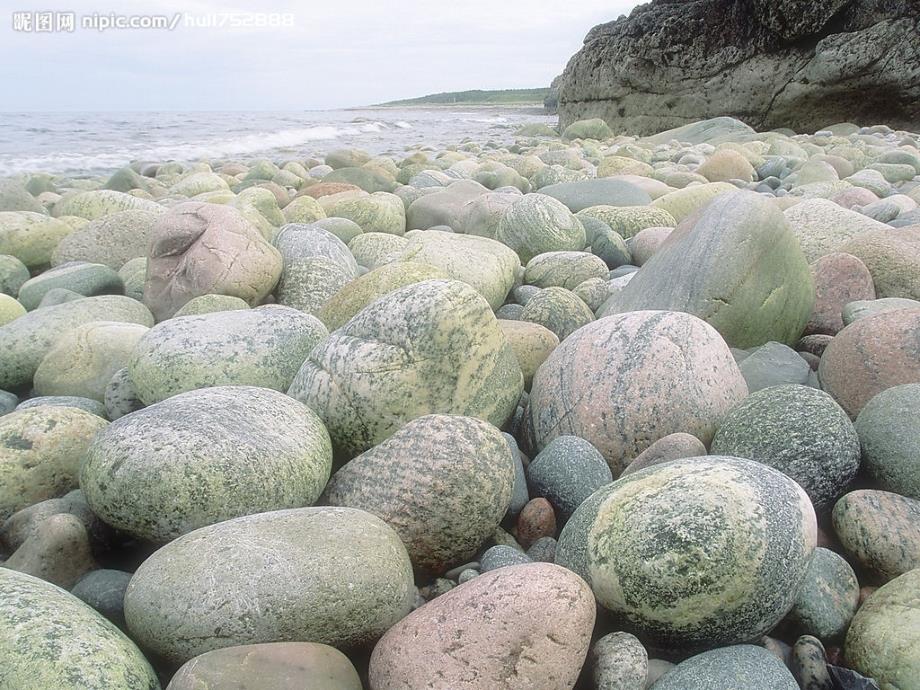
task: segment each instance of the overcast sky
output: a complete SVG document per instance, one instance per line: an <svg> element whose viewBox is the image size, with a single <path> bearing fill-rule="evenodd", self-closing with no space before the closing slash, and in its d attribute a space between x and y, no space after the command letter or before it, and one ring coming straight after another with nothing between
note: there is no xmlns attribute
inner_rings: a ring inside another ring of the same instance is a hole
<svg viewBox="0 0 920 690"><path fill-rule="evenodd" d="M102 3L86 0L56 3L43 0L6 0L0 26L0 110L280 110L355 106L443 91L546 86L560 71L593 25L614 19L640 3L627 0L343 0L265 0L257 4L260 12L294 15L281 21L294 25L280 28L194 28L186 22L220 21L216 13L246 12L246 5L236 0L154 0ZM81 16L110 13L116 6L121 14L173 16L185 12L175 29L97 30L81 27ZM13 30L14 12L49 10L75 13L76 31L44 33Z"/></svg>

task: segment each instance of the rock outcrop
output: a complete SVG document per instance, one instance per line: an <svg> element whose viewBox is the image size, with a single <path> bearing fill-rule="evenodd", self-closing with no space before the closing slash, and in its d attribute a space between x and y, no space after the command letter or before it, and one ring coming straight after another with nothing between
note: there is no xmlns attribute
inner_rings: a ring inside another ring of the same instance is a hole
<svg viewBox="0 0 920 690"><path fill-rule="evenodd" d="M582 49L571 58L563 74L559 98L560 128L580 119L601 117L617 132L651 134L701 119L730 114L760 130L783 127L809 132L843 121L916 129L920 123L920 5L916 0L821 0L813 2L790 0L657 0L636 8L628 17L594 27L587 35Z"/></svg>

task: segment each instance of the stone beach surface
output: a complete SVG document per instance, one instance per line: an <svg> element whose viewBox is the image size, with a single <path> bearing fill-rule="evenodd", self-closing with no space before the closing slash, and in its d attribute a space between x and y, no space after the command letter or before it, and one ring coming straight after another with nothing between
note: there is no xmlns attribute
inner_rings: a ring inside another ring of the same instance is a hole
<svg viewBox="0 0 920 690"><path fill-rule="evenodd" d="M813 690L920 690L920 133L840 122L810 134L755 129L722 116L646 137L598 119L568 120L564 131L527 127L507 142L465 140L446 147L416 145L383 155L347 148L270 160L137 161L109 176L20 175L0 181L0 682L2 690L283 690L308 687L335 690Z"/></svg>

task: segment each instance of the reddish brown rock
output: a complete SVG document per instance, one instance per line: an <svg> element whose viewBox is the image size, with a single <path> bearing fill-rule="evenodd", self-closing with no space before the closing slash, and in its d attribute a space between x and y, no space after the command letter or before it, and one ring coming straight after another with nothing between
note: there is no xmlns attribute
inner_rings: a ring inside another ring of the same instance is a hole
<svg viewBox="0 0 920 690"><path fill-rule="evenodd" d="M519 543L526 549L539 539L545 537L554 537L556 532L556 520L552 505L546 498L539 497L531 500L524 506L518 518L516 535Z"/></svg>
<svg viewBox="0 0 920 690"><path fill-rule="evenodd" d="M453 690L558 690L573 688L586 657L595 620L596 606L591 590L581 578L565 568L546 562L505 567L480 575L416 610L387 631L375 647L369 665L369 690L405 690L409 688L441 688Z"/></svg>
<svg viewBox="0 0 920 690"><path fill-rule="evenodd" d="M664 437L655 442L633 460L623 472L621 476L625 476L641 469L673 460L707 455L707 449L701 441L691 434L679 432Z"/></svg>
<svg viewBox="0 0 920 690"><path fill-rule="evenodd" d="M820 358L829 344L833 340L833 336L824 334L816 334L803 337L796 345L795 349L800 353L808 353Z"/></svg>
<svg viewBox="0 0 920 690"><path fill-rule="evenodd" d="M310 196L316 199L321 197L348 191L361 191L361 188L353 184L336 182L321 182L310 186L300 191L297 196Z"/></svg>
<svg viewBox="0 0 920 690"><path fill-rule="evenodd" d="M331 646L308 642L280 642L237 646L207 652L186 662L173 677L165 690L303 690L315 688L325 690L361 690L362 686L355 668L345 655Z"/></svg>
<svg viewBox="0 0 920 690"><path fill-rule="evenodd" d="M823 334L834 335L843 329L842 310L847 303L859 300L875 300L875 291L872 276L861 260L850 254L835 252L821 257L810 265L815 284L816 298L812 313L804 332L806 335L815 334Z"/></svg>
<svg viewBox="0 0 920 690"><path fill-rule="evenodd" d="M920 309L903 309L857 320L842 330L825 349L819 369L819 376L824 390L831 394L850 416L854 419L870 399L882 391L897 385L920 382Z"/></svg>

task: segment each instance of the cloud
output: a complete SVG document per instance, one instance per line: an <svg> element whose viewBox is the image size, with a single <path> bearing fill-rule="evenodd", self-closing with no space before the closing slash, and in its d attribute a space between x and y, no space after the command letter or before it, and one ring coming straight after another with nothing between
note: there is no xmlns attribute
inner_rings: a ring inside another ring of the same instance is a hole
<svg viewBox="0 0 920 690"><path fill-rule="evenodd" d="M630 10L637 3L597 0L563 3L534 0L468 0L436 4L428 0L350 0L294 2L271 0L259 4L259 13L293 16L292 26L200 28L186 25L229 20L249 10L237 1L195 0L155 0L117 5L119 14L168 15L184 13L177 30L110 30L102 32L79 28L71 34L37 34L12 31L12 12L49 10L45 0L14 0L18 5L0 16L0 108L7 110L274 110L344 107L449 90L543 86L559 73L591 27ZM90 0L73 0L52 9L81 15L110 12L112 7Z"/></svg>

